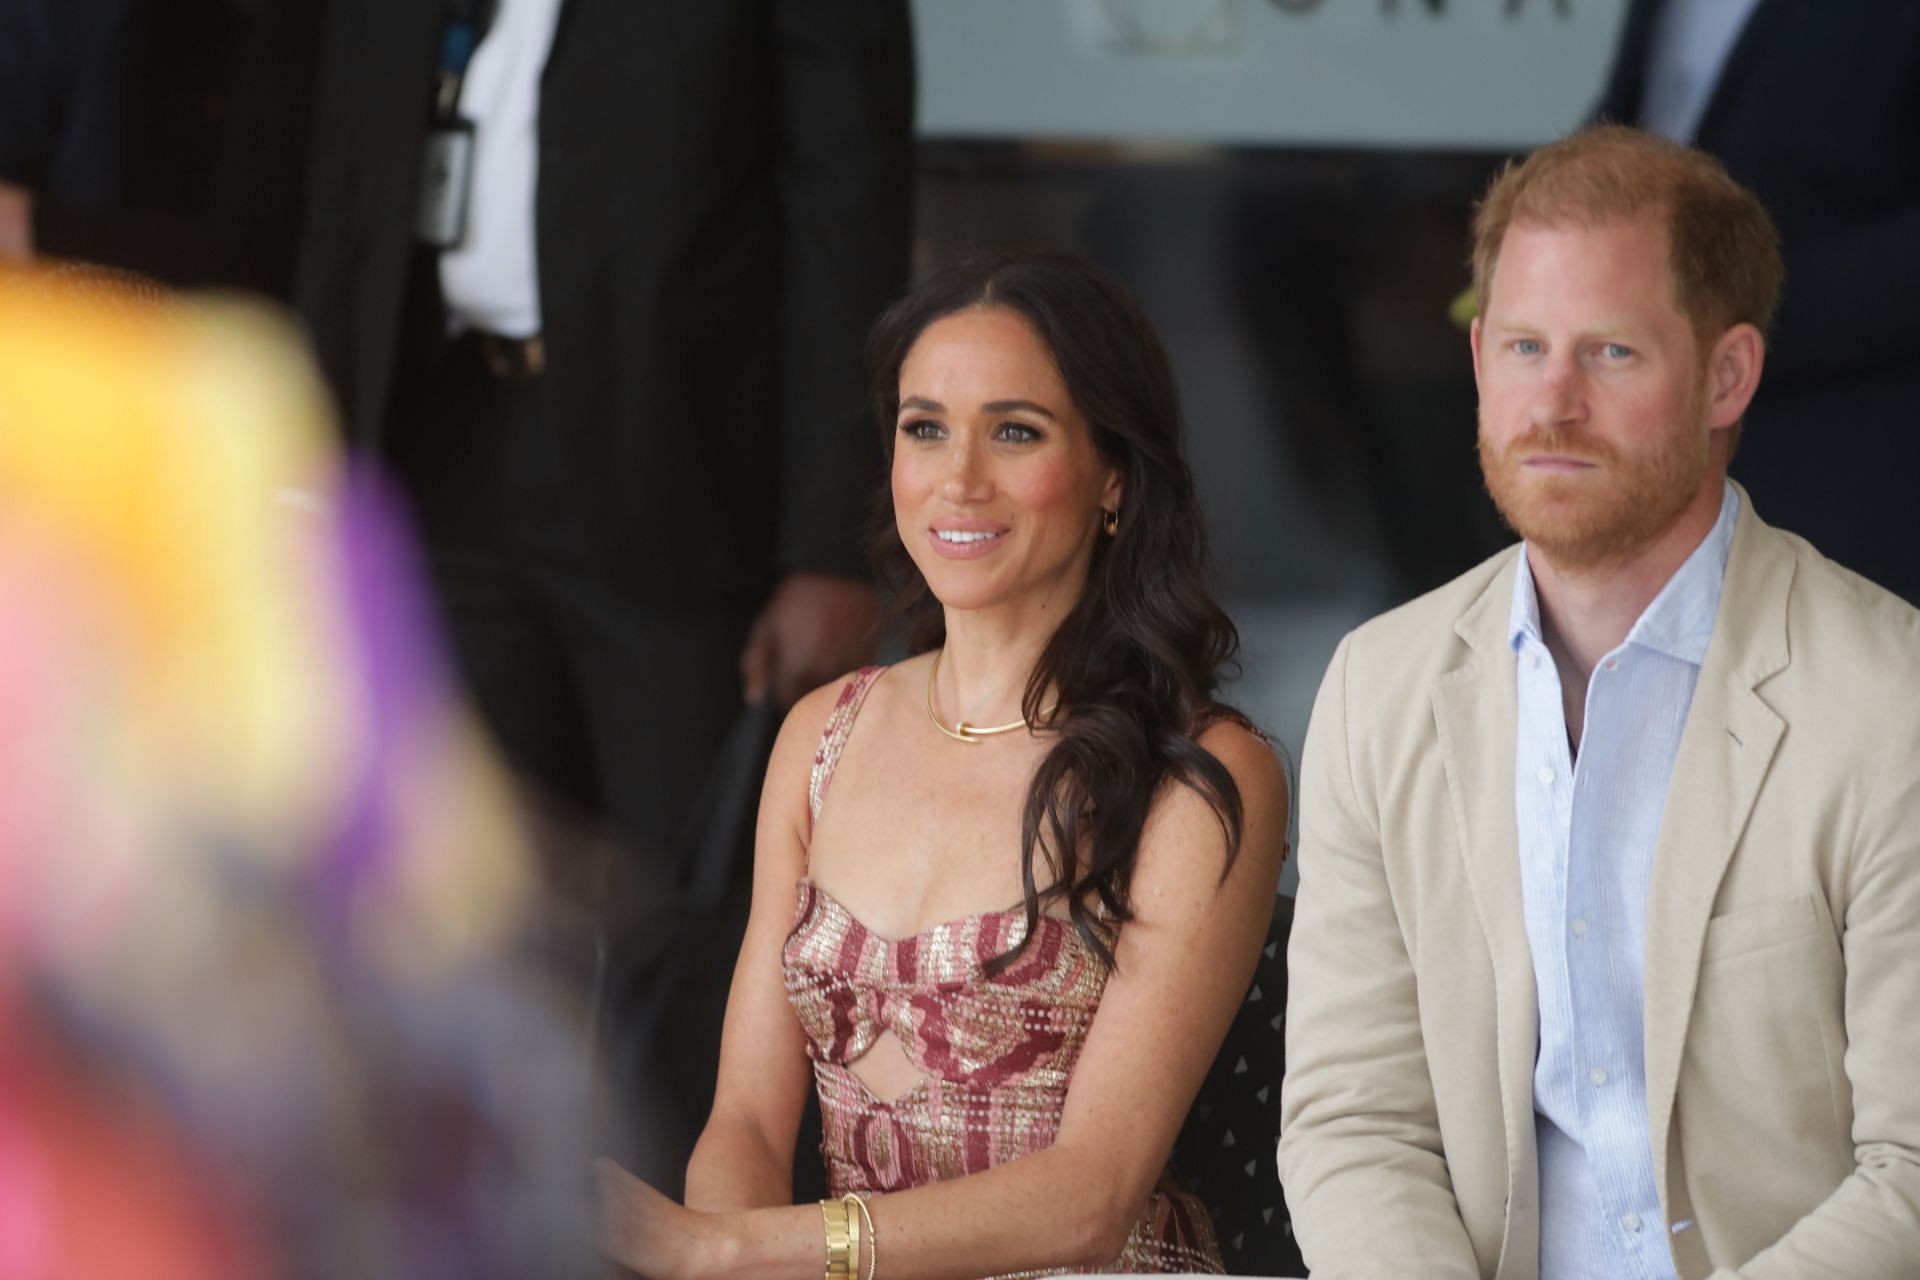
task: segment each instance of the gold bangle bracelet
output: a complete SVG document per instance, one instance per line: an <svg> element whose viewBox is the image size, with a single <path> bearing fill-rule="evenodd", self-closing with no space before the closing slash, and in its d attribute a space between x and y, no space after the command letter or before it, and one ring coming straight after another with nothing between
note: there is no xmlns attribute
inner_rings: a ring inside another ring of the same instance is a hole
<svg viewBox="0 0 1920 1280"><path fill-rule="evenodd" d="M867 1260L865 1280L875 1280L877 1273L877 1233L867 1205L864 1199L855 1193L848 1193L843 1199L843 1203L851 1202L858 1212L858 1218L865 1224L865 1255Z"/></svg>
<svg viewBox="0 0 1920 1280"><path fill-rule="evenodd" d="M854 1280L858 1280L863 1254L863 1219L853 1211L848 1203L849 1197L844 1195L841 1200L842 1207L847 1216L851 1244L850 1261L850 1273Z"/></svg>
<svg viewBox="0 0 1920 1280"><path fill-rule="evenodd" d="M849 1222L849 1211L845 1203L840 1201L822 1200L820 1204L823 1214L826 1242L826 1259L825 1280L854 1280L853 1259L853 1238Z"/></svg>

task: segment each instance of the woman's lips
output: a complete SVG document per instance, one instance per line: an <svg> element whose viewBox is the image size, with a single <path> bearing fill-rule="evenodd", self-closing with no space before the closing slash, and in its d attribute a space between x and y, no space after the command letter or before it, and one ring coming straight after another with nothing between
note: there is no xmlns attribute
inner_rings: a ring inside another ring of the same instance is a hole
<svg viewBox="0 0 1920 1280"><path fill-rule="evenodd" d="M1004 527L977 527L969 528L950 526L929 528L929 540L937 554L950 559L970 559L982 557L995 551L1009 531Z"/></svg>

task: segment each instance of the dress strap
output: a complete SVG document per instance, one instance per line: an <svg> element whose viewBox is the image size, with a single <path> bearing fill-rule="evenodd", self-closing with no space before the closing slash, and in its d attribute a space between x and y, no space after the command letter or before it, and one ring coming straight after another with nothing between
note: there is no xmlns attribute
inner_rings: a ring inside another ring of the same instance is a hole
<svg viewBox="0 0 1920 1280"><path fill-rule="evenodd" d="M861 707L872 686L887 668L882 665L860 668L844 685L828 719L812 765L808 795L810 826L817 818L825 795Z"/></svg>

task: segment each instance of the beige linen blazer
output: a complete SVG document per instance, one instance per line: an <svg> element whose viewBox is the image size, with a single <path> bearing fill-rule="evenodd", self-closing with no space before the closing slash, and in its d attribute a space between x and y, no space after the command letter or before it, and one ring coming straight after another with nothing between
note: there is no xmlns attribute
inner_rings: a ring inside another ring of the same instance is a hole
<svg viewBox="0 0 1920 1280"><path fill-rule="evenodd" d="M1685 726L1655 857L1646 931L1645 1047L1651 1154L1671 1249L1682 1280L1920 1278L1920 612L1759 520L1743 494L1717 622ZM1279 1169L1299 1240L1316 1280L1447 1276L1531 1280L1540 1273L1533 1092L1539 1018L1520 890L1514 791L1515 659L1506 634L1517 547L1350 634L1339 647L1318 696L1303 756L1299 892L1292 942Z"/></svg>

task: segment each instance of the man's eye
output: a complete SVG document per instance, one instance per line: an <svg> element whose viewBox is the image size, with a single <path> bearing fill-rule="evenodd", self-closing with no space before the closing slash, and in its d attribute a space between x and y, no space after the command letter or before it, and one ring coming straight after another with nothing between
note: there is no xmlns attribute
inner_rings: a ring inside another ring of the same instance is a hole
<svg viewBox="0 0 1920 1280"><path fill-rule="evenodd" d="M1537 340L1524 338L1513 341L1512 348L1516 354L1525 355L1539 354L1544 348Z"/></svg>
<svg viewBox="0 0 1920 1280"><path fill-rule="evenodd" d="M1015 443L1030 443L1041 439L1041 433L1029 425L1018 422L1007 422L1000 425L999 433L1002 439Z"/></svg>
<svg viewBox="0 0 1920 1280"><path fill-rule="evenodd" d="M940 424L930 419L914 419L901 424L899 429L900 433L912 439L925 441L939 438L945 432Z"/></svg>
<svg viewBox="0 0 1920 1280"><path fill-rule="evenodd" d="M1632 349L1622 344L1616 343L1608 343L1603 348L1603 353L1609 360L1625 360L1634 354Z"/></svg>

